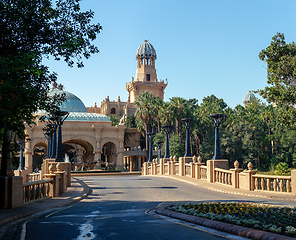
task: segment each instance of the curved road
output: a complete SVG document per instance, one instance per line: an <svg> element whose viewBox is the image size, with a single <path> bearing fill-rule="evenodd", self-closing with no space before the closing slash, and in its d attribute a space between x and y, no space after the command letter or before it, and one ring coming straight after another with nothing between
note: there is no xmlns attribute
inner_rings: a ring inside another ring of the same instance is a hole
<svg viewBox="0 0 296 240"><path fill-rule="evenodd" d="M201 231L193 226L189 227L177 221L173 221L155 216L149 210L154 208L161 204L166 204L182 202L217 201L248 201L277 204L279 202L267 199L226 194L209 190L202 187L175 180L170 178L142 176L92 176L78 178L92 188L92 192L88 197L77 203L39 216L19 225L18 232L13 239L31 240L40 239L46 240L71 239L83 240L90 239L144 239L208 239L215 240L222 239L243 239L236 236L233 238L229 234L223 233L220 236L218 231L211 232Z"/></svg>

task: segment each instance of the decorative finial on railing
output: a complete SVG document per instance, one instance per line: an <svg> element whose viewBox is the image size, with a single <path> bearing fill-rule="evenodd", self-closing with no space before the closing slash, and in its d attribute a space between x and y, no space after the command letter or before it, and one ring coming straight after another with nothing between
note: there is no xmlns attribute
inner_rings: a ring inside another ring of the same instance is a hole
<svg viewBox="0 0 296 240"><path fill-rule="evenodd" d="M173 158L174 163L175 162L177 161L177 157L175 155Z"/></svg>
<svg viewBox="0 0 296 240"><path fill-rule="evenodd" d="M250 161L247 166L250 171L253 169L253 165Z"/></svg>
<svg viewBox="0 0 296 240"><path fill-rule="evenodd" d="M203 162L202 161L202 160L201 156L198 156L197 161L199 163Z"/></svg>
<svg viewBox="0 0 296 240"><path fill-rule="evenodd" d="M195 163L197 159L195 155L192 157L193 163Z"/></svg>
<svg viewBox="0 0 296 240"><path fill-rule="evenodd" d="M59 163L56 165L57 171L62 171L62 164L60 163Z"/></svg>
<svg viewBox="0 0 296 240"><path fill-rule="evenodd" d="M173 161L173 157L171 155L170 157L170 161Z"/></svg>
<svg viewBox="0 0 296 240"><path fill-rule="evenodd" d="M49 167L49 173L51 174L55 172L56 170L54 163L53 165L52 163Z"/></svg>
<svg viewBox="0 0 296 240"><path fill-rule="evenodd" d="M234 168L237 169L239 168L239 162L236 160L234 163Z"/></svg>

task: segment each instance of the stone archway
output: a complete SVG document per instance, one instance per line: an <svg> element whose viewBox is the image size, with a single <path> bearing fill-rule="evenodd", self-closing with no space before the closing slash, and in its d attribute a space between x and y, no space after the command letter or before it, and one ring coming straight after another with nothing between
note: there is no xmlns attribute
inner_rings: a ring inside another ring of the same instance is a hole
<svg viewBox="0 0 296 240"><path fill-rule="evenodd" d="M116 168L117 164L117 158L118 154L116 145L113 142L109 141L110 142L106 142L102 147L102 150L101 159L103 163L102 166L105 162L105 166L107 170L112 169L114 170ZM109 164L106 164L107 163Z"/></svg>
<svg viewBox="0 0 296 240"><path fill-rule="evenodd" d="M47 156L47 144L43 142L38 142L33 148L32 165L32 169L38 168L41 169L41 165L43 162L43 158L44 160Z"/></svg>
<svg viewBox="0 0 296 240"><path fill-rule="evenodd" d="M66 141L62 144L63 152L65 156L66 161L67 161L71 162L72 168L72 170L78 171L91 170L96 168L96 162L94 162L94 152L92 144L84 140L78 139L75 139Z"/></svg>

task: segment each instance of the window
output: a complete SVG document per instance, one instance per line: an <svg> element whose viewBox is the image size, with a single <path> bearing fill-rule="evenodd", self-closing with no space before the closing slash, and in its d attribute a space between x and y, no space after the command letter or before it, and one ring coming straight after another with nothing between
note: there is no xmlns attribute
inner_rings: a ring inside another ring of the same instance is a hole
<svg viewBox="0 0 296 240"><path fill-rule="evenodd" d="M111 108L111 114L116 114L116 109L115 108Z"/></svg>
<svg viewBox="0 0 296 240"><path fill-rule="evenodd" d="M150 81L150 74L146 74L146 80L149 81Z"/></svg>

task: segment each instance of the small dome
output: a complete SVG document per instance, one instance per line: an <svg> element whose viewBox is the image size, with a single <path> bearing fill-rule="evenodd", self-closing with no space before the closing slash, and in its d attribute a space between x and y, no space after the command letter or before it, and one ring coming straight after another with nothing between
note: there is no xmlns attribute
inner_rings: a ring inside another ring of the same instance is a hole
<svg viewBox="0 0 296 240"><path fill-rule="evenodd" d="M156 52L154 48L148 41L149 40L144 40L144 41L138 48L136 54L136 58L147 58L152 57L156 59L157 59L157 57Z"/></svg>
<svg viewBox="0 0 296 240"><path fill-rule="evenodd" d="M256 99L255 95L250 91L245 95L245 96L243 100L243 103L249 103L251 101Z"/></svg>
<svg viewBox="0 0 296 240"><path fill-rule="evenodd" d="M75 95L69 92L62 89L62 87L56 88L54 87L49 91L48 96L54 96L55 94L59 95L63 95L61 94L65 93L65 97L66 101L62 103L61 108L62 111L73 112L87 112L87 109L82 101Z"/></svg>

